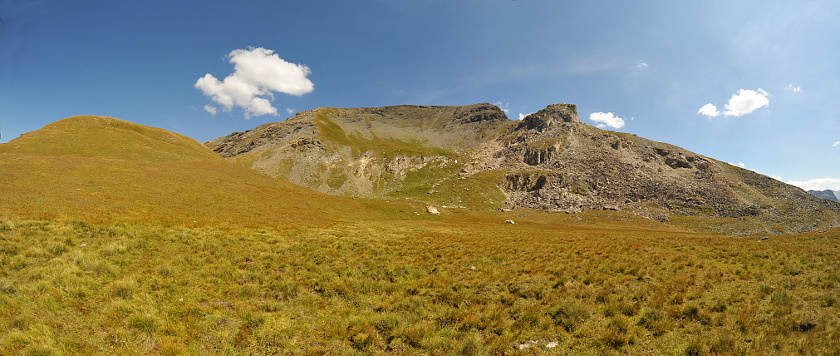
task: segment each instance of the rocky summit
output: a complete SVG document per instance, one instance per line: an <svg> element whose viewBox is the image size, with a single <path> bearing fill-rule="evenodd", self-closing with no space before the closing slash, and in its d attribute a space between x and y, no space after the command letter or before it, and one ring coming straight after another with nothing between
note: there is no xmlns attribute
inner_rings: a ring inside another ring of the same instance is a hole
<svg viewBox="0 0 840 356"><path fill-rule="evenodd" d="M738 234L780 234L814 230L840 226L840 203L814 197L801 189L753 172L664 143L653 141L631 134L603 130L580 122L575 104L553 104L518 121L512 121L496 106L484 103L466 106L397 106L373 108L321 108L299 113L291 119L228 135L206 143L214 152L264 173L330 194L364 197L396 197L418 199L454 209L504 209L530 208L574 213L591 210L623 210L658 221L685 222L696 217L708 218L702 229Z"/></svg>

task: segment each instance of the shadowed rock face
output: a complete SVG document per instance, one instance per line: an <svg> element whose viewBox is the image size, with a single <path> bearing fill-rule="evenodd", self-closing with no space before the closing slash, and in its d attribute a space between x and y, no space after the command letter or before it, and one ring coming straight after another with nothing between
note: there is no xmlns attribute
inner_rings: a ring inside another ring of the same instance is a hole
<svg viewBox="0 0 840 356"><path fill-rule="evenodd" d="M576 104L553 104L535 113L529 115L522 119L516 129L523 129L543 131L559 123L580 123L577 112Z"/></svg>
<svg viewBox="0 0 840 356"><path fill-rule="evenodd" d="M523 207L572 212L591 210L624 210L664 222L672 215L730 218L751 223L756 229L743 233L785 233L840 226L840 203L816 198L800 189L752 172L667 144L624 133L602 130L580 122L575 104L553 104L519 121L510 121L498 107L486 103L466 106L403 106L347 109L321 108L301 113L285 122L264 125L243 133L236 133L205 143L214 151L270 175L331 194L374 197L400 196L432 201L442 205L458 205L469 196L486 192L469 191L469 182L481 179L494 179L488 186L504 198L484 205L509 208ZM448 186L448 195L438 191Z"/></svg>

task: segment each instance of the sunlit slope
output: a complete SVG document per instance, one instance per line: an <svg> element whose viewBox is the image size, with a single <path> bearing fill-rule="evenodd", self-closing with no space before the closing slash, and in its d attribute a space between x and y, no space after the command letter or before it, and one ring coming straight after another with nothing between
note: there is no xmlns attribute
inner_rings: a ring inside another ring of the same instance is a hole
<svg viewBox="0 0 840 356"><path fill-rule="evenodd" d="M89 116L78 116L56 122L0 146L0 216L27 216L109 221L144 222L187 224L227 223L239 226L307 226L324 224L340 217L372 214L361 203L348 199L326 195L227 162L211 151L190 138L166 131L115 119Z"/></svg>
<svg viewBox="0 0 840 356"><path fill-rule="evenodd" d="M98 158L113 158L147 162L157 162L177 160L219 160L218 155L206 149L199 143L188 137L158 128L145 126L114 118L98 116L74 116L46 125L42 129L24 134L7 144L0 145L0 153L15 153L31 155L87 157Z"/></svg>

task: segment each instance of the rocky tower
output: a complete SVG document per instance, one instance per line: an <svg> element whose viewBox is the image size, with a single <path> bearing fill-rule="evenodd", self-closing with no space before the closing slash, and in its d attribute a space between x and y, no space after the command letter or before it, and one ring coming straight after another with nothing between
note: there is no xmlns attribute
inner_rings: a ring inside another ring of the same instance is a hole
<svg viewBox="0 0 840 356"><path fill-rule="evenodd" d="M547 107L535 113L529 115L522 119L517 127L518 131L520 129L543 131L559 123L565 122L568 123L580 123L576 105L572 104L552 104Z"/></svg>

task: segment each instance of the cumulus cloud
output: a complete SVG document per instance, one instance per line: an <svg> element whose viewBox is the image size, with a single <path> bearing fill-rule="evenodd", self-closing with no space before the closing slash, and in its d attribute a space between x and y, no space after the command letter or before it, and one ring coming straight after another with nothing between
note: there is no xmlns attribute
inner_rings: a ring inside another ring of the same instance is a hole
<svg viewBox="0 0 840 356"><path fill-rule="evenodd" d="M795 93L797 93L802 92L801 86L800 88L791 84L786 87L785 86L785 90L791 91Z"/></svg>
<svg viewBox="0 0 840 356"><path fill-rule="evenodd" d="M698 111L699 114L706 116L710 118L719 116L721 114L720 113L717 108L714 104L709 103L700 108Z"/></svg>
<svg viewBox="0 0 840 356"><path fill-rule="evenodd" d="M598 123L596 127L602 128L609 127L617 129L623 127L625 123L624 119L616 116L611 112L606 113L602 112L596 112L590 114L589 119L590 120Z"/></svg>
<svg viewBox="0 0 840 356"><path fill-rule="evenodd" d="M314 91L314 85L307 77L311 72L308 66L286 62L271 50L259 47L258 48L238 49L229 53L227 57L234 66L234 72L226 77L221 81L209 73L198 79L194 85L225 111L231 111L235 106L244 109L246 118L263 115L277 115L277 109L271 103L269 99L274 100L274 92L298 96ZM218 111L215 107L208 105L204 109L213 115Z"/></svg>
<svg viewBox="0 0 840 356"><path fill-rule="evenodd" d="M729 103L725 105L725 110L724 115L729 116L742 116L765 106L769 106L769 93L759 88L758 91L744 89L740 89L737 94L733 94L729 101Z"/></svg>
<svg viewBox="0 0 840 356"><path fill-rule="evenodd" d="M710 103L705 105L698 110L698 114L706 116L710 118L719 116L721 114L725 116L742 116L750 113L762 107L769 106L769 98L770 94L759 87L756 91L747 89L741 89L729 99L729 101L724 107L725 111L720 113L715 105Z"/></svg>
<svg viewBox="0 0 840 356"><path fill-rule="evenodd" d="M205 105L203 109L212 115L218 114L216 113L218 112L216 107L209 105Z"/></svg>
<svg viewBox="0 0 840 356"><path fill-rule="evenodd" d="M522 120L529 115L531 114L527 114L519 113L518 116L518 120Z"/></svg>
<svg viewBox="0 0 840 356"><path fill-rule="evenodd" d="M815 179L801 181L789 181L786 183L797 186L805 190L824 190L828 189L833 190L840 190L840 178L819 178Z"/></svg>
<svg viewBox="0 0 840 356"><path fill-rule="evenodd" d="M832 147L840 147L840 141L836 141L836 142L832 144Z"/></svg>

